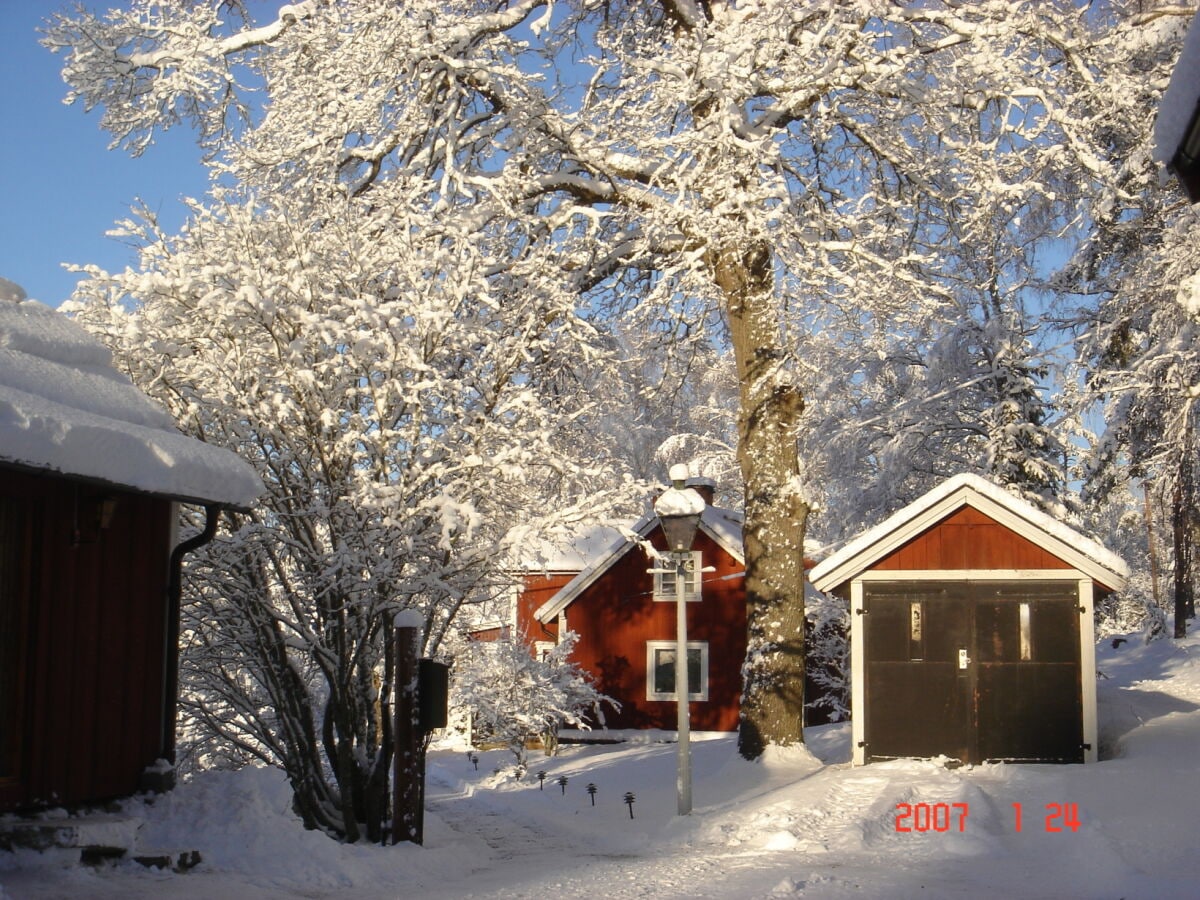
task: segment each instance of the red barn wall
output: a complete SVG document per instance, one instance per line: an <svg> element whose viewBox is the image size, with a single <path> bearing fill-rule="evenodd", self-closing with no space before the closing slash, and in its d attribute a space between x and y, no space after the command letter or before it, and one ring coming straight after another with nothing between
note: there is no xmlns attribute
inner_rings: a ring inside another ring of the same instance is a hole
<svg viewBox="0 0 1200 900"><path fill-rule="evenodd" d="M983 570L1010 569L1067 569L1069 565L1043 548L968 505L954 512L872 566L873 570L906 571Z"/></svg>
<svg viewBox="0 0 1200 900"><path fill-rule="evenodd" d="M498 626L493 628L477 629L468 633L468 640L483 643L488 643L497 641L506 638L509 629L505 626Z"/></svg>
<svg viewBox="0 0 1200 900"><path fill-rule="evenodd" d="M0 780L0 810L52 804L79 804L132 794L138 790L140 775L163 754L164 672L171 506L168 501L12 470L0 470L0 499L17 511L25 531L23 596L0 600L19 604L22 645L15 728L17 748L16 768ZM84 543L74 542L75 522L97 494L118 500L110 526L103 530L88 527Z"/></svg>
<svg viewBox="0 0 1200 900"><path fill-rule="evenodd" d="M646 641L676 639L675 602L654 602L651 563L640 549L632 547L566 609L566 626L581 636L571 659L593 675L599 690L622 703L619 712L605 707L605 727L616 729L676 729L675 701L647 701ZM746 617L742 566L702 531L695 539L694 549L701 551L703 564L717 569L703 576L702 601L687 604L689 640L709 642L709 700L690 703L691 728L707 731L736 731L746 644ZM655 546L666 547L658 530L650 536Z"/></svg>

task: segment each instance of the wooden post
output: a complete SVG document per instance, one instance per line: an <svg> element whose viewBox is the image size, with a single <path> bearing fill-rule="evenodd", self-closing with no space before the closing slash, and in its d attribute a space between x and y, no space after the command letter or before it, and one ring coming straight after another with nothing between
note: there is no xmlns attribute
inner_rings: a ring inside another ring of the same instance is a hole
<svg viewBox="0 0 1200 900"><path fill-rule="evenodd" d="M400 613L395 622L395 706L392 841L423 844L424 767L424 736L420 728L418 680L419 674L418 646L421 622L419 614Z"/></svg>

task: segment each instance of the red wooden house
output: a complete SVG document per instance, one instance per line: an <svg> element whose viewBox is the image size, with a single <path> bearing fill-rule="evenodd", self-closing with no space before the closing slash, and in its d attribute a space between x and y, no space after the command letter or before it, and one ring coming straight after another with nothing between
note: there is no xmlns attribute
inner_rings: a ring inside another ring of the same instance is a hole
<svg viewBox="0 0 1200 900"><path fill-rule="evenodd" d="M856 764L902 757L948 757L971 763L988 761L1083 762L1098 758L1093 613L1096 596L1125 586L1126 565L1102 546L982 478L960 474L859 537L815 567L809 576L817 588L849 600L852 662L852 743Z"/></svg>
<svg viewBox="0 0 1200 900"><path fill-rule="evenodd" d="M174 747L180 563L184 553L213 535L221 506L248 507L262 487L253 470L232 453L180 434L167 414L109 366L109 352L79 327L0 279L0 812L58 805L79 806L127 796L146 786L168 787ZM208 527L204 534L181 543L176 529L178 501L206 506Z"/></svg>
<svg viewBox="0 0 1200 900"><path fill-rule="evenodd" d="M655 566L641 542L664 550L666 546L657 518L649 515L630 527L637 540L618 535L615 530L593 533L588 550L576 555L577 566L561 559L526 571L516 602L516 627L533 643L553 643L567 628L579 636L571 659L594 677L598 689L622 704L619 711L606 710L604 726L610 730L645 729L675 730L676 717L674 695L675 635L675 577L648 574ZM693 547L695 577L688 579L688 651L691 724L696 730L725 732L737 730L742 668L747 644L740 514L707 505ZM693 483L711 505L712 486Z"/></svg>

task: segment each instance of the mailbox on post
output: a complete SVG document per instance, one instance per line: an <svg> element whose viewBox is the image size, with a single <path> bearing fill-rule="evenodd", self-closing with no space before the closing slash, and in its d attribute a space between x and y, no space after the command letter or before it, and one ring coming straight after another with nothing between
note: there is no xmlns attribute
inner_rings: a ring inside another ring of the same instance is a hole
<svg viewBox="0 0 1200 900"><path fill-rule="evenodd" d="M434 730L446 727L448 718L449 665L432 659L424 658L419 660L418 679L418 705L420 730L427 734Z"/></svg>

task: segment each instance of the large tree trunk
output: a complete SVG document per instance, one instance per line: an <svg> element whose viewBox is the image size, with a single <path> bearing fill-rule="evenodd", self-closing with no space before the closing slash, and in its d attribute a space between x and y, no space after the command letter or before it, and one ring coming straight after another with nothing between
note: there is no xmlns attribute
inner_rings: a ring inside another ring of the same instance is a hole
<svg viewBox="0 0 1200 900"><path fill-rule="evenodd" d="M764 243L748 247L727 248L709 257L715 279L725 295L727 316L740 384L738 454L745 496L744 544L748 625L748 642L739 730L739 750L746 759L758 758L768 744L784 746L802 742L805 661L804 644L803 537L808 508L798 493L797 431L804 400L784 366L778 319L774 310L772 254Z"/></svg>

